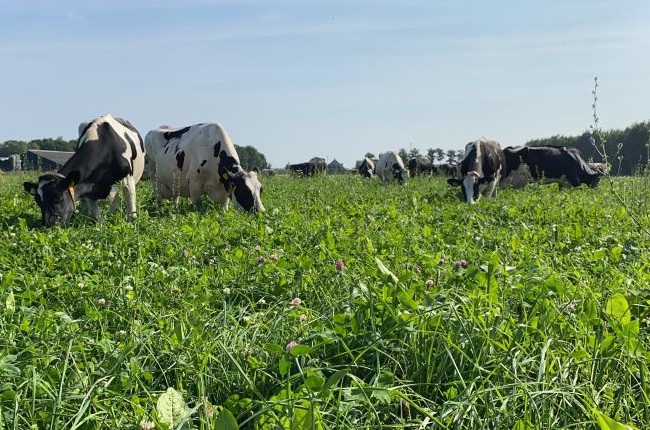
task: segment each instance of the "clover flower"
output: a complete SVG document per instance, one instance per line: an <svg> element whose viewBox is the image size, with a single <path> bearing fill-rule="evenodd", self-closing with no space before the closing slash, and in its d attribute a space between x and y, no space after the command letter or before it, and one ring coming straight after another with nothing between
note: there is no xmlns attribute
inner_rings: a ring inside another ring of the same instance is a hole
<svg viewBox="0 0 650 430"><path fill-rule="evenodd" d="M97 303L98 306L103 307L106 305L106 300L103 298L99 298L96 303Z"/></svg>
<svg viewBox="0 0 650 430"><path fill-rule="evenodd" d="M291 306L295 308L295 307L299 307L302 303L302 301L301 299L296 297L290 303Z"/></svg>
<svg viewBox="0 0 650 430"><path fill-rule="evenodd" d="M288 351L292 349L297 346L298 346L298 343L295 341L291 341L286 345L285 349Z"/></svg>
<svg viewBox="0 0 650 430"><path fill-rule="evenodd" d="M155 425L153 422L149 421L147 421L143 419L139 424L141 430L153 430L155 429Z"/></svg>
<svg viewBox="0 0 650 430"><path fill-rule="evenodd" d="M335 266L337 271L342 271L346 269L346 267L345 263L341 260L339 260L341 259L337 260Z"/></svg>
<svg viewBox="0 0 650 430"><path fill-rule="evenodd" d="M468 264L467 260L461 259L454 262L455 267L464 269L467 268Z"/></svg>

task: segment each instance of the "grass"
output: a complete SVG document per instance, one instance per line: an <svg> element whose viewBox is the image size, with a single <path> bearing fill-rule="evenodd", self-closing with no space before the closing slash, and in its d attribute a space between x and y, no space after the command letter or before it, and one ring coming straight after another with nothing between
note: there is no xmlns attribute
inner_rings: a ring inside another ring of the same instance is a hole
<svg viewBox="0 0 650 430"><path fill-rule="evenodd" d="M0 429L83 429L145 428L150 421L158 428L326 429L363 428L504 429L607 429L608 419L644 429L650 421L650 390L647 382L650 263L647 236L629 220L627 209L647 214L647 178L616 178L613 184L629 207L624 210L606 187L560 190L552 185L505 191L472 207L462 203L442 179L413 178L405 188L343 175L302 179L280 176L264 179L266 213L255 216L232 210L225 213L209 202L196 211L189 202L156 206L150 182L138 185L139 219L131 224L115 213L98 224L80 215L69 228L40 229L38 208L21 188L27 174L0 175L0 313Z"/></svg>

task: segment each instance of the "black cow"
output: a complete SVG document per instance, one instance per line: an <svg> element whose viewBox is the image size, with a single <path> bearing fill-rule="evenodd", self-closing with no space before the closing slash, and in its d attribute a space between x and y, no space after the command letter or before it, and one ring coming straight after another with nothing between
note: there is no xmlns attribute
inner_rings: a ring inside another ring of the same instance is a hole
<svg viewBox="0 0 650 430"><path fill-rule="evenodd" d="M96 218L100 216L96 201L107 198L111 192L113 185L120 181L125 185L124 192L127 203L127 216L133 216L136 211L136 200L135 187L142 175L144 168L144 146L142 138L135 128L126 120L108 115L104 115L92 121L81 124L76 151L57 173L44 174L39 177L38 183L24 182L24 189L33 196L41 210L43 226L51 226L59 222L66 223L74 213L76 199L85 198L89 201L91 215Z"/></svg>
<svg viewBox="0 0 650 430"><path fill-rule="evenodd" d="M459 167L460 167L458 163L445 163L438 166L437 165L437 170L443 174L444 175L450 178L456 178L460 176L460 171Z"/></svg>
<svg viewBox="0 0 650 430"><path fill-rule="evenodd" d="M510 184L516 188L523 186L532 181L543 183L550 183L557 182L561 186L578 186L583 183L591 187L597 187L602 173L594 170L585 162L579 150L573 147L554 147L550 146L534 147L522 146L524 147L507 147L504 151L506 159L507 168L505 184Z"/></svg>
<svg viewBox="0 0 650 430"><path fill-rule="evenodd" d="M375 176L375 165L372 159L365 157L365 158L361 163L358 168L358 171L361 176L365 178L374 178Z"/></svg>
<svg viewBox="0 0 650 430"><path fill-rule="evenodd" d="M290 172L297 175L305 177L314 175L314 167L312 163L308 162L303 162L305 163L290 164L286 167Z"/></svg>
<svg viewBox="0 0 650 430"><path fill-rule="evenodd" d="M480 197L483 194L489 197L496 194L496 186L499 183L506 168L506 163L504 153L498 142L488 140L482 137L477 140L466 145L464 158L460 161L460 178L447 178L448 185L459 186L460 184L464 199L467 203L474 204Z"/></svg>
<svg viewBox="0 0 650 430"><path fill-rule="evenodd" d="M429 158L425 157L416 157L409 160L408 165L409 173L414 176L427 174L430 175L434 175L438 173L438 169Z"/></svg>

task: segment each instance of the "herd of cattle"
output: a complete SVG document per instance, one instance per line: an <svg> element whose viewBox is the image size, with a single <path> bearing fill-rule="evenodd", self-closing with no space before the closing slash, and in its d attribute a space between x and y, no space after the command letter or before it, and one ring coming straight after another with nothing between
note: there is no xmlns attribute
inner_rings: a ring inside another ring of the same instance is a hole
<svg viewBox="0 0 650 430"><path fill-rule="evenodd" d="M428 174L439 174L447 176L448 185L460 186L464 201L471 204L476 202L481 195L493 196L498 186L505 187L520 188L531 182L549 183L556 182L563 186L577 186L584 184L596 188L601 177L609 171L605 163L586 163L578 149L571 147L507 147L502 149L498 142L481 138L466 145L463 159L457 164L450 163L434 165L429 158L420 157L409 160L407 170L403 161L397 152L381 153L377 159L365 158L358 167L358 172L361 176L369 178L377 177L384 183L394 179L401 183L406 181L409 170L413 175Z"/></svg>
<svg viewBox="0 0 650 430"><path fill-rule="evenodd" d="M113 185L122 182L127 206L126 212L129 217L136 215L136 185L145 172L154 182L154 193L157 201L189 197L196 206L204 194L227 209L231 199L235 207L253 213L265 210L261 200L262 187L256 172L243 170L233 142L219 123L203 123L180 128L165 126L149 131L143 139L136 129L126 120L107 115L79 124L79 136L75 153L56 173L47 173L40 175L37 182L24 182L24 189L31 194L41 210L41 224L48 226L69 221L76 209L76 202L81 199L91 216L99 218L98 200L112 199L111 211L117 208L120 198ZM481 138L466 145L464 158L456 165L435 166L427 159L410 160L408 171L397 151L384 153L376 159L365 158L357 170L365 178L377 177L384 183L394 180L404 184L410 174L439 173L446 175L449 185L460 185L465 201L475 203L481 195L492 196L499 183L519 188L531 180L567 182L574 187L584 183L594 188L604 173L604 165L587 165L577 149L566 147L508 147L503 150L497 142ZM289 169L303 176L312 176L326 170L325 159L315 157L305 163L289 165Z"/></svg>

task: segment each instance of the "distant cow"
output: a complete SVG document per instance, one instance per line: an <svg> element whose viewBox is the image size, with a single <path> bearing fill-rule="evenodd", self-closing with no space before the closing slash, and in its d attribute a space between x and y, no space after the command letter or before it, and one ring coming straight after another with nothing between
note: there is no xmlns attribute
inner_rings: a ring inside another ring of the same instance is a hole
<svg viewBox="0 0 650 430"><path fill-rule="evenodd" d="M325 174L327 171L327 164L325 159L323 158L317 157L313 157L313 158L309 160L310 165L311 163L313 175L318 174Z"/></svg>
<svg viewBox="0 0 650 430"><path fill-rule="evenodd" d="M520 187L531 181L546 183L556 182L563 186L578 186L583 183L591 187L597 187L602 173L592 170L582 157L578 149L571 147L553 147L549 146L537 147L522 146L524 147L507 147L504 151L506 158L507 170L505 184L511 183L514 188Z"/></svg>
<svg viewBox="0 0 650 430"><path fill-rule="evenodd" d="M124 192L127 203L127 216L132 217L136 211L136 196L135 187L142 175L144 167L144 146L141 136L133 126L126 120L108 115L104 115L92 121L82 123L79 127L79 135L76 151L66 163L56 172L39 176L38 183L24 182L24 189L33 196L41 210L43 226L52 226L58 222L67 223L76 209L76 200L82 198L88 199L90 214L97 220L100 216L96 201L107 198L111 192L113 185L120 181L125 185Z"/></svg>
<svg viewBox="0 0 650 430"><path fill-rule="evenodd" d="M394 179L396 179L401 184L407 183L408 173L401 158L398 153L394 151L390 151L379 155L378 161L376 165L375 172L384 184Z"/></svg>
<svg viewBox="0 0 650 430"><path fill-rule="evenodd" d="M189 197L195 205L199 205L203 195L207 195L211 200L222 205L223 209L227 210L230 199L237 208L250 212L265 211L261 200L262 186L255 171L248 172L243 169L233 143L223 126L217 123L203 123L180 128L165 126L149 131L145 137L145 145L147 152L147 168L154 185L155 196L158 201L165 199L176 199L180 196Z"/></svg>
<svg viewBox="0 0 650 430"><path fill-rule="evenodd" d="M314 167L312 163L308 162L292 164L287 165L287 169L292 173L301 176L305 177L314 175Z"/></svg>
<svg viewBox="0 0 650 430"><path fill-rule="evenodd" d="M374 178L375 176L375 164L372 159L366 157L361 163L358 168L358 171L361 176L365 178Z"/></svg>
<svg viewBox="0 0 650 430"><path fill-rule="evenodd" d="M428 175L432 175L437 174L437 168L429 158L425 157L417 157L409 159L408 166L409 171L412 176L428 174Z"/></svg>
<svg viewBox="0 0 650 430"><path fill-rule="evenodd" d="M483 195L489 197L496 194L496 187L505 171L506 165L504 153L498 142L488 140L482 137L477 140L466 145L464 158L460 162L460 178L447 178L448 185L459 186L460 184L464 199L467 203L474 204Z"/></svg>
<svg viewBox="0 0 650 430"><path fill-rule="evenodd" d="M457 163L445 163L438 166L438 171L449 178L459 178L460 176L460 165Z"/></svg>

